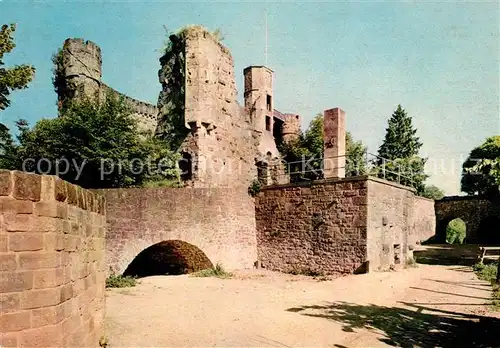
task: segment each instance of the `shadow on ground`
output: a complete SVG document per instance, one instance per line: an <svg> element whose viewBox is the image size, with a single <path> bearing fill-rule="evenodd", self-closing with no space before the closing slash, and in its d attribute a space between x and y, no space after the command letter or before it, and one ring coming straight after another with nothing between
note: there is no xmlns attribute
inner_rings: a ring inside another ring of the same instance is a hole
<svg viewBox="0 0 500 348"><path fill-rule="evenodd" d="M473 266L477 261L478 245L460 245L438 244L430 245L422 246L417 250L414 251L414 257L417 263L436 265L450 265Z"/></svg>
<svg viewBox="0 0 500 348"><path fill-rule="evenodd" d="M411 347L449 347L453 346L462 347L496 347L500 345L500 320L495 318L464 314L425 307L407 303L402 303L415 309L410 309L394 307L387 307L375 305L360 305L343 302L337 302L322 306L305 306L287 309L287 311L299 313L307 316L323 318L335 321L343 324L343 332L356 332L356 329L364 329L380 331L384 336L378 339L384 343L392 346Z"/></svg>

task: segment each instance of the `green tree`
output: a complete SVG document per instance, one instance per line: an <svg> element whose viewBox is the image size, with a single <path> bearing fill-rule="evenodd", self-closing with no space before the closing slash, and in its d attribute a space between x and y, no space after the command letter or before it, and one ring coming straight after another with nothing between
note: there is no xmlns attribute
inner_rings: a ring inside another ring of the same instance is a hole
<svg viewBox="0 0 500 348"><path fill-rule="evenodd" d="M423 190L422 196L427 198L435 200L439 200L443 198L444 197L444 193L441 189L434 185L425 185L424 192Z"/></svg>
<svg viewBox="0 0 500 348"><path fill-rule="evenodd" d="M457 218L452 220L448 223L446 230L446 242L449 244L463 244L464 241L466 236L466 226L465 222L461 219Z"/></svg>
<svg viewBox="0 0 500 348"><path fill-rule="evenodd" d="M7 169L12 170L16 168L17 154L17 147L10 133L8 128L4 124L0 123L0 169Z"/></svg>
<svg viewBox="0 0 500 348"><path fill-rule="evenodd" d="M417 130L413 127L411 118L402 107L399 105L388 121L388 126L384 140L378 151L377 168L378 175L392 181L399 181L401 184L415 188L418 194L422 194L425 186L424 183L428 176L424 173L424 168L426 160L418 156L422 144L416 134Z"/></svg>
<svg viewBox="0 0 500 348"><path fill-rule="evenodd" d="M33 78L35 71L34 67L27 65L18 65L11 68L5 68L3 60L4 55L11 52L16 47L12 35L16 28L15 24L11 24L9 25L2 25L0 32L0 110L7 108L10 104L9 96L12 91L26 88Z"/></svg>
<svg viewBox="0 0 500 348"><path fill-rule="evenodd" d="M156 139L143 136L137 132L137 126L125 101L109 94L104 102L97 104L89 100L69 103L58 118L40 120L31 130L25 122L19 122L19 147L17 153L19 163L22 163L22 170L57 175L66 180L86 188L99 188L139 186L148 181L175 177L176 156Z"/></svg>
<svg viewBox="0 0 500 348"><path fill-rule="evenodd" d="M463 172L461 180L461 190L470 195L498 195L499 177L498 175L500 158L500 136L494 136L486 139L484 143L478 147L474 148L470 153L463 165Z"/></svg>
<svg viewBox="0 0 500 348"><path fill-rule="evenodd" d="M320 177L319 173L322 164L324 140L323 139L323 114L317 114L310 123L308 129L296 139L280 146L280 152L286 162L296 162L290 165L290 172L298 172L302 170L304 161L306 164L316 172L311 173L306 173L305 177L312 179L316 179ZM346 176L362 175L367 173L366 159L366 148L361 141L355 141L350 133L346 132Z"/></svg>

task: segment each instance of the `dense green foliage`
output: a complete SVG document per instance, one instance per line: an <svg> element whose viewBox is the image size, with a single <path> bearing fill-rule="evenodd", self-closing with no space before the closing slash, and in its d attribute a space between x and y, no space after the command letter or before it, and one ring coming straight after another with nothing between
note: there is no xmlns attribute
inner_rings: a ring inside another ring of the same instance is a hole
<svg viewBox="0 0 500 348"><path fill-rule="evenodd" d="M279 150L286 162L290 163L287 169L292 173L300 172L304 166L303 163L307 163L306 170L311 170L314 172L305 173L304 177L311 179L317 179L321 177L321 169L323 154L323 114L318 114L310 123L308 129L295 140L287 143L281 144ZM366 159L366 148L361 141L354 141L351 134L347 131L346 136L346 176L362 175L367 173ZM303 174L296 174L295 177L301 177Z"/></svg>
<svg viewBox="0 0 500 348"><path fill-rule="evenodd" d="M466 236L466 226L465 222L461 219L457 218L452 220L448 223L446 230L446 242L449 244L463 244Z"/></svg>
<svg viewBox="0 0 500 348"><path fill-rule="evenodd" d="M411 118L402 107L399 105L388 121L388 125L384 140L378 151L378 155L377 164L379 168L378 175L392 181L399 181L401 184L412 187L421 195L424 190L424 182L428 177L424 171L425 162L426 160L418 156L422 144L416 134L417 130L413 127Z"/></svg>
<svg viewBox="0 0 500 348"><path fill-rule="evenodd" d="M473 268L475 272L479 279L491 282L493 286L492 302L493 308L500 311L500 260L497 265L491 264L477 263Z"/></svg>
<svg viewBox="0 0 500 348"><path fill-rule="evenodd" d="M112 274L106 280L106 288L119 288L132 287L136 286L137 282L138 281L134 278L129 276L125 276Z"/></svg>
<svg viewBox="0 0 500 348"><path fill-rule="evenodd" d="M0 123L0 169L9 169L11 170L16 169L17 161L17 148L10 133L8 128L4 124Z"/></svg>
<svg viewBox="0 0 500 348"><path fill-rule="evenodd" d="M481 145L472 150L463 165L463 172L461 180L461 190L470 195L498 195L500 183L500 136L494 136L489 138Z"/></svg>
<svg viewBox="0 0 500 348"><path fill-rule="evenodd" d="M86 188L99 188L140 186L148 182L178 178L175 166L178 157L160 140L140 134L137 130L137 126L125 101L110 93L102 104L97 104L87 100L71 103L63 110L59 118L51 119L41 119L32 129L24 122L19 122L19 143L15 149L15 167L22 170L44 174L52 174Z"/></svg>
<svg viewBox="0 0 500 348"><path fill-rule="evenodd" d="M427 198L435 200L439 200L443 198L444 197L444 193L441 189L434 185L426 185L422 193L422 196Z"/></svg>
<svg viewBox="0 0 500 348"><path fill-rule="evenodd" d="M10 104L9 96L12 91L26 88L33 78L35 71L34 67L27 65L18 65L11 68L5 68L3 60L4 55L11 52L16 46L12 36L16 29L15 23L8 25L2 25L0 32L0 110L7 108Z"/></svg>

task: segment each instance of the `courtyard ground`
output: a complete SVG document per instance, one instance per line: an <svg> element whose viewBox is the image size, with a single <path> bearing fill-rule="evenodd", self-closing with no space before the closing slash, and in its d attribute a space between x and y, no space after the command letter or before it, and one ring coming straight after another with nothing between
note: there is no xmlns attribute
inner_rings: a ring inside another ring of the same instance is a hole
<svg viewBox="0 0 500 348"><path fill-rule="evenodd" d="M490 307L491 288L489 284L478 280L469 266L443 265L418 265L418 267L392 272L374 272L369 274L348 276L330 280L288 275L258 270L239 272L232 279L200 278L188 276L154 276L141 279L140 284L134 288L107 290L106 307L106 334L111 347L307 347L353 347L396 346L412 347L447 346L500 347L500 315Z"/></svg>

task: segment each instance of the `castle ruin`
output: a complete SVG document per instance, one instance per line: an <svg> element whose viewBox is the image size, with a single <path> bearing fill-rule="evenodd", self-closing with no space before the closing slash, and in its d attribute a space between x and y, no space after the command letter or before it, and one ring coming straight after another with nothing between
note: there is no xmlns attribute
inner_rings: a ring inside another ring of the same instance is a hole
<svg viewBox="0 0 500 348"><path fill-rule="evenodd" d="M181 153L182 180L187 187L228 187L247 186L257 177L265 184L286 182L286 175L279 164L282 160L277 147L282 141L289 141L300 135L300 115L283 113L274 108L273 71L265 66L251 66L244 69L244 107L238 104L235 84L233 59L229 50L220 43L211 33L200 27L193 27L186 30L185 41L183 48L185 78L183 119L181 126L185 134L177 150ZM66 39L61 52L61 87L58 92L59 104L83 95L102 100L108 92L124 97L131 108L140 130L158 134L171 105L164 101L173 93L177 93L166 78L165 71L173 70L172 59L160 59L159 79L162 87L156 106L125 96L102 82L102 57L100 48L94 43L80 39Z"/></svg>

